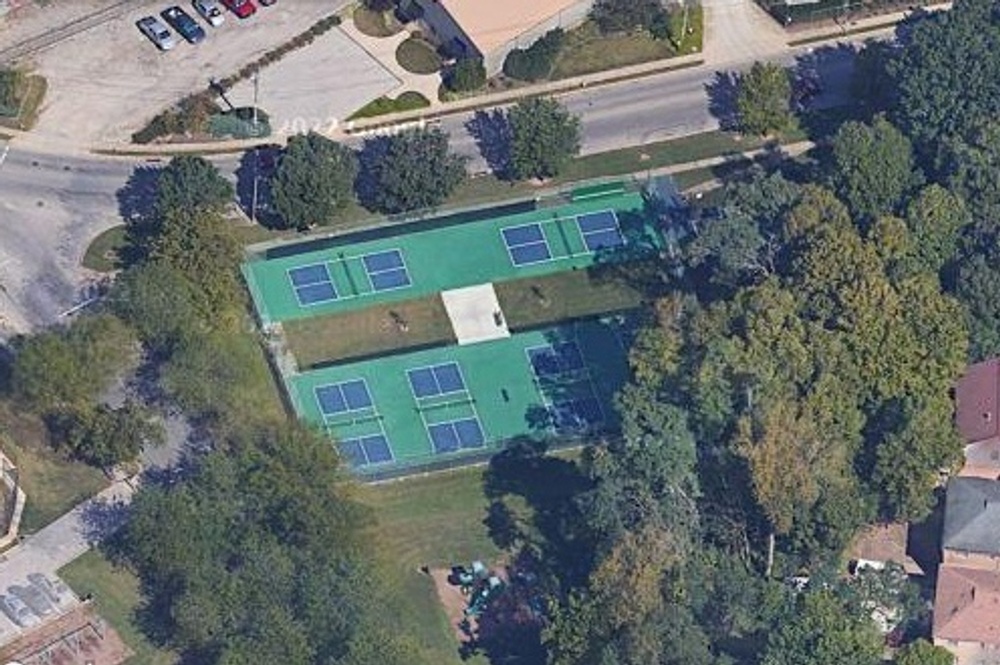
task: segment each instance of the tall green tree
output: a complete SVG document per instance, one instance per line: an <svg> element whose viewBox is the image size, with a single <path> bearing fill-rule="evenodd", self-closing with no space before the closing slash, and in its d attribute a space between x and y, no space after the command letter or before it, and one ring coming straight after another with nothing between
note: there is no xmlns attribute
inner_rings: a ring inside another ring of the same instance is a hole
<svg viewBox="0 0 1000 665"><path fill-rule="evenodd" d="M796 609L780 627L772 633L761 661L763 665L878 665L881 661L882 641L869 617L865 614L851 611L830 591L823 590L806 593L800 597Z"/></svg>
<svg viewBox="0 0 1000 665"><path fill-rule="evenodd" d="M132 326L146 346L155 353L167 356L188 338L215 327L219 320L216 316L207 317L200 307L200 298L196 284L177 269L164 262L142 263L129 268L116 279L109 301L114 313Z"/></svg>
<svg viewBox="0 0 1000 665"><path fill-rule="evenodd" d="M27 338L17 347L12 373L12 381L16 394L32 408L42 414L89 405L109 386L112 380L134 364L138 357L138 348L132 331L115 317L106 315L80 317L66 328L50 330Z"/></svg>
<svg viewBox="0 0 1000 665"><path fill-rule="evenodd" d="M511 131L511 168L513 176L519 179L545 179L558 175L580 150L580 138L579 119L553 98L535 97L521 100L507 113Z"/></svg>
<svg viewBox="0 0 1000 665"><path fill-rule="evenodd" d="M870 220L880 215L894 212L901 202L903 197L918 181L910 141L887 120L880 115L869 125L852 121L841 126L833 140L833 168L832 179L837 192L856 217Z"/></svg>
<svg viewBox="0 0 1000 665"><path fill-rule="evenodd" d="M464 158L450 151L447 134L436 128L409 130L387 138L375 140L367 144L362 156L363 166L359 181L360 197L363 203L375 210L391 214L434 207L443 202L466 177Z"/></svg>
<svg viewBox="0 0 1000 665"><path fill-rule="evenodd" d="M95 466L107 469L119 464L132 462L137 458L144 447L161 445L166 438L162 424L153 418L151 412L134 402L128 401L118 409L100 405L92 409L80 409L64 416L65 444L72 456Z"/></svg>
<svg viewBox="0 0 1000 665"><path fill-rule="evenodd" d="M176 214L191 215L201 212L220 211L234 199L234 189L231 183L222 176L214 165L203 157L194 155L181 155L173 158L160 173L157 180L155 210L161 220L167 216Z"/></svg>
<svg viewBox="0 0 1000 665"><path fill-rule="evenodd" d="M274 206L288 228L305 229L313 225L325 225L331 223L338 211L342 210L352 199L354 182L358 172L356 156L352 150L315 132L304 135L296 135L289 139L273 182L273 194Z"/></svg>
<svg viewBox="0 0 1000 665"><path fill-rule="evenodd" d="M641 28L648 28L652 26L663 11L662 7L657 0L599 0L593 4L590 14L591 18L595 21L602 32L607 33L625 32Z"/></svg>
<svg viewBox="0 0 1000 665"><path fill-rule="evenodd" d="M923 639L919 639L904 646L898 651L894 660L894 665L955 665L955 656L944 647L936 646Z"/></svg>
<svg viewBox="0 0 1000 665"><path fill-rule="evenodd" d="M736 104L736 108L741 129L745 134L764 135L774 132L780 132L788 128L792 123L791 102L791 86L788 73L780 64L759 62L753 64L750 70L740 75Z"/></svg>

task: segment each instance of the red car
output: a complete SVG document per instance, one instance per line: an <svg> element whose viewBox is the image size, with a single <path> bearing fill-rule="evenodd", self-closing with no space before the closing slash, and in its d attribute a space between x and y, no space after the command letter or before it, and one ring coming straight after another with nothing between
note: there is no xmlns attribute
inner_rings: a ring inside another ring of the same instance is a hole
<svg viewBox="0 0 1000 665"><path fill-rule="evenodd" d="M222 0L222 2L226 7L240 18L246 18L252 15L256 12L256 7L251 0Z"/></svg>

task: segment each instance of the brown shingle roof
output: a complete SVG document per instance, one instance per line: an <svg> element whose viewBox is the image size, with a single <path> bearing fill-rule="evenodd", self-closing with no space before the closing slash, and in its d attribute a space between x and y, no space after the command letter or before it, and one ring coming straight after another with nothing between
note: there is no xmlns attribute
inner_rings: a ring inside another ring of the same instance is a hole
<svg viewBox="0 0 1000 665"><path fill-rule="evenodd" d="M968 367L955 386L955 401L956 423L960 433L968 444L1000 438L1000 414L997 409L1000 404L1000 358L995 358Z"/></svg>
<svg viewBox="0 0 1000 665"><path fill-rule="evenodd" d="M939 568L934 606L933 638L962 642L975 642L1000 646L1000 572L944 565Z"/></svg>

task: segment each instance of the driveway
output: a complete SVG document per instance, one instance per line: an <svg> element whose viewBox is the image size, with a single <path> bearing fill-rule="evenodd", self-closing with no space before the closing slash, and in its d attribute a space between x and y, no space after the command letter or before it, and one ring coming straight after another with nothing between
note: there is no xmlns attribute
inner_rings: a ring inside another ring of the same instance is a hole
<svg viewBox="0 0 1000 665"><path fill-rule="evenodd" d="M163 0L157 4L144 3L116 19L71 38L35 56L36 69L48 79L49 89L36 132L41 135L78 144L123 142L158 112L190 93L205 88L211 79L221 79L306 30L320 19L338 10L338 2L280 2L270 7L260 7L254 16L241 20L229 12L224 24L218 28L204 27L209 34L201 44L193 45L181 41L171 52L160 52L136 28L135 21L169 5L171 0Z"/></svg>

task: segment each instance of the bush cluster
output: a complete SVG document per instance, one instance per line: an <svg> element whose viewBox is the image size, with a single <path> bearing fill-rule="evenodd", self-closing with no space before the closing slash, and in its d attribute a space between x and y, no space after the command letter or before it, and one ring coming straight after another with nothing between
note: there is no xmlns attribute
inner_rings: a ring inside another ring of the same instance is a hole
<svg viewBox="0 0 1000 665"><path fill-rule="evenodd" d="M174 135L184 135L204 133L208 131L211 116L221 113L221 109L214 100L212 94L208 92L203 92L185 97L177 106L166 110L157 115L142 129L132 135L132 142L140 144L147 144L159 138Z"/></svg>
<svg viewBox="0 0 1000 665"><path fill-rule="evenodd" d="M561 28L555 28L547 33L526 49L514 49L507 55L503 67L504 74L515 79L532 82L548 78L564 42L565 33Z"/></svg>
<svg viewBox="0 0 1000 665"><path fill-rule="evenodd" d="M470 92L483 87L486 82L486 71L481 58L462 58L448 68L444 75L444 82L446 87L453 92Z"/></svg>

